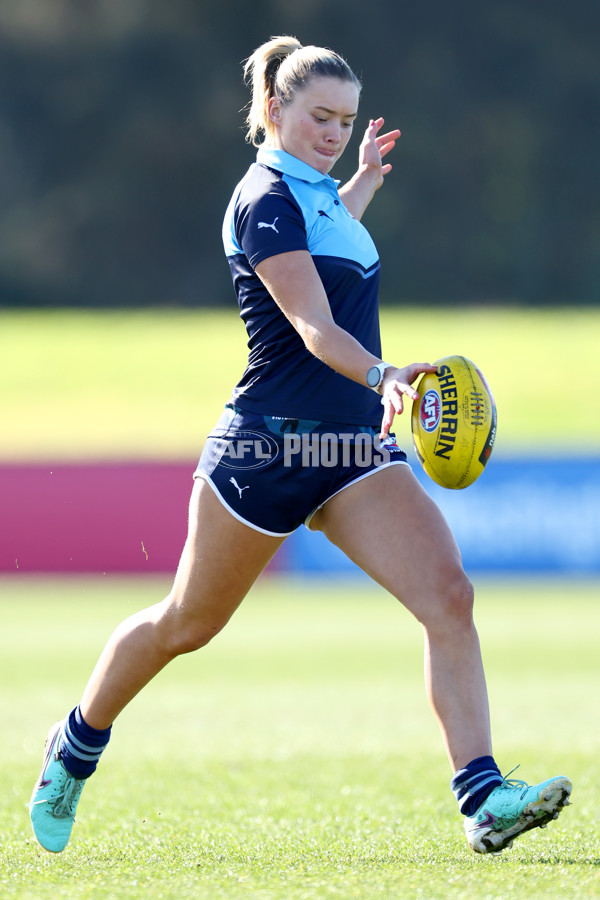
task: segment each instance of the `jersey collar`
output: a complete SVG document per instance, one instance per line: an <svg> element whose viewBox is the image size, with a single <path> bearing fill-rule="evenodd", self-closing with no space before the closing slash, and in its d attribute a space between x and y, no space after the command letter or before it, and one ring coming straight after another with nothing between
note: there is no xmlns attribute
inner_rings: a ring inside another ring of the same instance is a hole
<svg viewBox="0 0 600 900"><path fill-rule="evenodd" d="M306 163L293 156L286 151L279 149L260 146L257 153L257 162L289 176L311 183L317 183L321 181L328 183L336 190L339 183L328 174L323 174Z"/></svg>

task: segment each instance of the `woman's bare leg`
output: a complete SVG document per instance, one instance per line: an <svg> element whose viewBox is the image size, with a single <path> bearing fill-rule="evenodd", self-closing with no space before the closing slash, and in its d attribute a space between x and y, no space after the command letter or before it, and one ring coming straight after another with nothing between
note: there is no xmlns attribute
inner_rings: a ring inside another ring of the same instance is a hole
<svg viewBox="0 0 600 900"><path fill-rule="evenodd" d="M312 518L313 527L320 529L356 563L402 602L423 625L425 636L425 678L428 695L439 724L451 766L455 772L477 757L491 755L490 721L487 691L478 638L472 616L473 594L471 585L463 570L458 549L449 528L437 506L421 487L407 466L392 466L374 473L337 494Z"/></svg>
<svg viewBox="0 0 600 900"><path fill-rule="evenodd" d="M80 705L81 714L87 724L99 730L108 728L131 699L174 657L201 648L224 627L284 539L266 535L239 522L222 505L204 480L196 479L191 497L188 535L171 593L165 600L133 615L120 624L109 639L85 689Z"/></svg>

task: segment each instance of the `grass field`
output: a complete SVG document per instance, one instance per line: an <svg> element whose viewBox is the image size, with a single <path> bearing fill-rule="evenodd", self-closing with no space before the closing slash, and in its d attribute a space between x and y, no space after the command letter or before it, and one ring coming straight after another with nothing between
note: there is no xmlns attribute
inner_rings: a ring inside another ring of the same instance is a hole
<svg viewBox="0 0 600 900"><path fill-rule="evenodd" d="M246 363L245 332L233 305L226 312L169 310L119 313L78 312L0 313L0 404L5 424L0 442L0 459L31 459L99 457L195 458ZM597 451L600 447L600 368L596 363L600 331L600 309L527 310L486 308L472 309L408 309L385 310L382 318L383 356L399 363L435 359L455 353L469 356L482 368L493 390L500 415L495 453L522 450L545 454L566 447L575 451ZM397 422L397 432L403 444L411 446L408 416Z"/></svg>
<svg viewBox="0 0 600 900"><path fill-rule="evenodd" d="M324 582L303 584L268 578L260 581L225 631L203 652L175 661L121 716L98 773L85 789L71 845L59 857L44 853L33 840L25 807L40 766L45 730L75 704L108 632L127 614L162 597L169 586L163 579L53 579L13 576L0 580L0 784L4 799L0 813L0 898L119 900L327 900L459 900L472 895L481 900L583 900L600 897L600 752L597 584L529 581L485 582L479 585L478 616L492 704L496 756L503 770L533 782L564 771L574 779L573 805L544 832L532 832L499 857L478 857L468 849L449 786L450 772L422 686L422 641L418 625L376 586ZM228 312L0 312L0 406L3 412L0 460L195 457L245 363L245 336L233 306ZM461 353L478 362L492 386L500 412L496 453L600 451L600 368L596 365L600 310L406 310L383 312L384 357L404 362ZM407 416L396 427L402 444L411 444Z"/></svg>
<svg viewBox="0 0 600 900"><path fill-rule="evenodd" d="M86 580L11 579L0 580L0 673L2 828L0 851L0 896L14 898L130 898L302 900L328 898L454 900L458 898L576 900L600 896L600 810L597 634L600 628L597 586L582 584L481 583L477 615L488 673L497 757L504 772L521 763L515 774L533 782L563 771L574 779L573 805L545 831L531 832L498 858L476 856L467 848L449 786L450 771L423 692L420 629L405 611L376 586L306 585L265 578L255 588L226 630L205 650L175 662L123 713L99 770L85 790L71 844L61 856L46 855L31 837L25 805L39 770L45 729L76 702L92 663L114 624L134 609L161 598L168 585L160 579Z"/></svg>

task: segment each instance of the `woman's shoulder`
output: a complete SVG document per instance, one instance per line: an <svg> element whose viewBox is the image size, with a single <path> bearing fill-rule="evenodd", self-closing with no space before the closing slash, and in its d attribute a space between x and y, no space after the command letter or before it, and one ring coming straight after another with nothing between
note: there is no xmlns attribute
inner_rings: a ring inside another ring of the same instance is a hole
<svg viewBox="0 0 600 900"><path fill-rule="evenodd" d="M227 256L233 256L243 251L253 266L268 256L291 250L306 249L306 225L302 209L279 172L260 164L253 164L239 184L231 199L223 224L223 240Z"/></svg>
<svg viewBox="0 0 600 900"><path fill-rule="evenodd" d="M303 219L302 209L292 191L280 172L259 163L255 163L250 168L235 190L228 211L229 216L236 220L259 217L263 219L270 214L278 215L284 214L288 217Z"/></svg>
<svg viewBox="0 0 600 900"><path fill-rule="evenodd" d="M250 167L243 179L239 183L234 193L244 202L255 202L266 196L270 195L294 199L282 172L276 170L260 162L255 162Z"/></svg>

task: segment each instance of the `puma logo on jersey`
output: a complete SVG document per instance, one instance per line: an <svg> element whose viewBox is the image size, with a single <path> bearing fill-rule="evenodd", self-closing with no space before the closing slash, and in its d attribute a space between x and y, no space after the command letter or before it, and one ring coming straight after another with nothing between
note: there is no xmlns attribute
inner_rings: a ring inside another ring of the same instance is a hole
<svg viewBox="0 0 600 900"><path fill-rule="evenodd" d="M274 223L259 222L258 224L258 228L269 228L273 230L278 234L279 232L276 226L276 223L279 217L276 217L273 222Z"/></svg>
<svg viewBox="0 0 600 900"><path fill-rule="evenodd" d="M323 210L318 210L318 215L321 217L325 217L329 219L330 221L334 221L333 219L328 213Z"/></svg>
<svg viewBox="0 0 600 900"><path fill-rule="evenodd" d="M235 478L232 476L229 480L234 486L237 490L238 490L240 499L242 498L243 489L244 490L248 489L251 486L244 486L240 487Z"/></svg>

